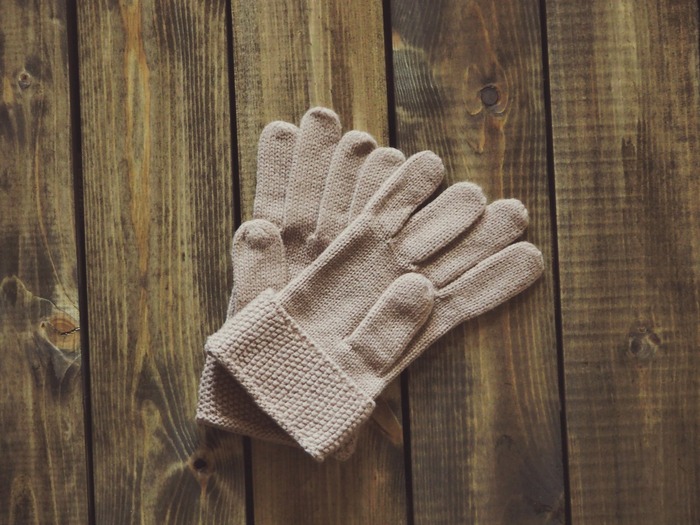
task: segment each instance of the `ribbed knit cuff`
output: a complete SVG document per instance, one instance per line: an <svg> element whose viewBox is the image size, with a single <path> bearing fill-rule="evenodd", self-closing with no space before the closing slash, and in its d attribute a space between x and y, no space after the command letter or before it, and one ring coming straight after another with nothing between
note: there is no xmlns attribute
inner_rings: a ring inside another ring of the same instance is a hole
<svg viewBox="0 0 700 525"><path fill-rule="evenodd" d="M361 392L347 374L317 346L283 308L274 301L274 292L264 292L225 324L207 340L206 348L247 390L256 403L269 415L315 459L322 460L343 445L373 411L375 404L372 398Z"/></svg>

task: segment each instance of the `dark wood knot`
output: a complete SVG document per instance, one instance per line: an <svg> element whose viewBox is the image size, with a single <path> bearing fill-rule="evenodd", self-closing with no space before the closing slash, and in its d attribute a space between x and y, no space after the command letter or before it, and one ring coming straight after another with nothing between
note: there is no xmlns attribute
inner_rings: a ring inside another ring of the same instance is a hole
<svg viewBox="0 0 700 525"><path fill-rule="evenodd" d="M30 74L26 71L22 71L19 75L17 81L20 88L24 90L31 86L32 82L32 78Z"/></svg>
<svg viewBox="0 0 700 525"><path fill-rule="evenodd" d="M487 107L495 106L500 100L500 93L498 89L495 85L488 85L480 90L480 97L483 104Z"/></svg>
<svg viewBox="0 0 700 525"><path fill-rule="evenodd" d="M205 459L201 458L196 458L193 462L192 464L195 470L200 471L200 472L206 469L207 467L207 462Z"/></svg>
<svg viewBox="0 0 700 525"><path fill-rule="evenodd" d="M628 335L628 343L627 352L629 356L638 360L646 360L654 358L661 346L661 340L655 332L651 323L635 323L630 329Z"/></svg>

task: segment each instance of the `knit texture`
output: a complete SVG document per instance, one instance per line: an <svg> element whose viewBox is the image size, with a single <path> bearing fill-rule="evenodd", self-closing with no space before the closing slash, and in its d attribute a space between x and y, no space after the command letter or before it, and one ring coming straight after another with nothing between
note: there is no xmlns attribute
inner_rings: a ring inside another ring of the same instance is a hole
<svg viewBox="0 0 700 525"><path fill-rule="evenodd" d="M284 430L315 458L319 460L334 452L352 436L358 426L370 416L375 405L373 399L365 396L336 364L323 353L284 310L273 300L274 293L264 292L237 315L229 330L225 329L210 337L207 348L225 347L229 350L220 358L227 368L233 371L258 405L283 425ZM299 411L301 405L306 409Z"/></svg>
<svg viewBox="0 0 700 525"><path fill-rule="evenodd" d="M299 128L286 122L274 122L265 127L259 140L258 163L253 219L243 224L234 237L232 248L234 284L227 314L229 319L266 289L280 290L287 282L310 264L364 207L367 202L382 184L406 160L398 150L379 147L371 136L359 131L350 131L341 137L341 126L336 114L326 108L312 108L304 117ZM199 422L225 430L277 443L296 445L296 441L272 418L262 411L248 393L211 355L207 354L200 382L197 418ZM348 435L348 442L333 454L339 459L346 459L354 450L354 438Z"/></svg>
<svg viewBox="0 0 700 525"><path fill-rule="evenodd" d="M527 224L527 210L516 200L498 201L488 206L479 186L461 182L450 187L429 204L422 206L441 183L443 175L442 161L430 151L412 156L382 185L356 219L309 265L276 294L266 295L224 325L207 343L207 351L248 389L257 404L317 460L336 450L367 418L369 403L403 370L430 345L455 326L493 308L529 287L542 274L543 262L538 248L526 242L511 243L522 234Z"/></svg>

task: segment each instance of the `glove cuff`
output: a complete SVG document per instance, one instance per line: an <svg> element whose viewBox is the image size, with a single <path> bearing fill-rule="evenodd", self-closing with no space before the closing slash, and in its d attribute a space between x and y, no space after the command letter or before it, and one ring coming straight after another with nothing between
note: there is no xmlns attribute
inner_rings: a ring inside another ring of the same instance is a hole
<svg viewBox="0 0 700 525"><path fill-rule="evenodd" d="M249 398L247 393L212 356L207 354L204 367L200 381L199 396L196 412L196 422L226 431L243 435L279 444L295 445L294 441L277 425L263 413L255 403Z"/></svg>
<svg viewBox="0 0 700 525"><path fill-rule="evenodd" d="M373 399L360 390L345 372L317 346L276 300L272 290L261 294L208 339L206 348L246 389L259 407L269 415L315 459L322 460L340 448L370 416L375 406Z"/></svg>

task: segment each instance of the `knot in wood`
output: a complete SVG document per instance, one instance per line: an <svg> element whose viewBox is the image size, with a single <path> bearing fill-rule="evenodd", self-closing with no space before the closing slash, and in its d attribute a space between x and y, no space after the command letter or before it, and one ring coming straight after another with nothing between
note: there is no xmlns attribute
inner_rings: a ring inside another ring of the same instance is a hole
<svg viewBox="0 0 700 525"><path fill-rule="evenodd" d="M661 341L658 335L655 333L651 324L644 323L640 323L632 326L629 331L628 336L628 345L627 352L629 356L639 360L648 360L654 358L661 345Z"/></svg>
<svg viewBox="0 0 700 525"><path fill-rule="evenodd" d="M480 93L480 97L482 102L486 107L490 107L495 105L499 102L500 98L500 93L498 89L495 85L488 85L481 89Z"/></svg>
<svg viewBox="0 0 700 525"><path fill-rule="evenodd" d="M201 458L196 458L193 462L193 467L198 471L202 471L206 469L207 467L207 462L205 459Z"/></svg>
<svg viewBox="0 0 700 525"><path fill-rule="evenodd" d="M28 88L32 83L32 79L31 75L27 72L26 71L22 71L19 75L17 81L20 88L24 90Z"/></svg>

